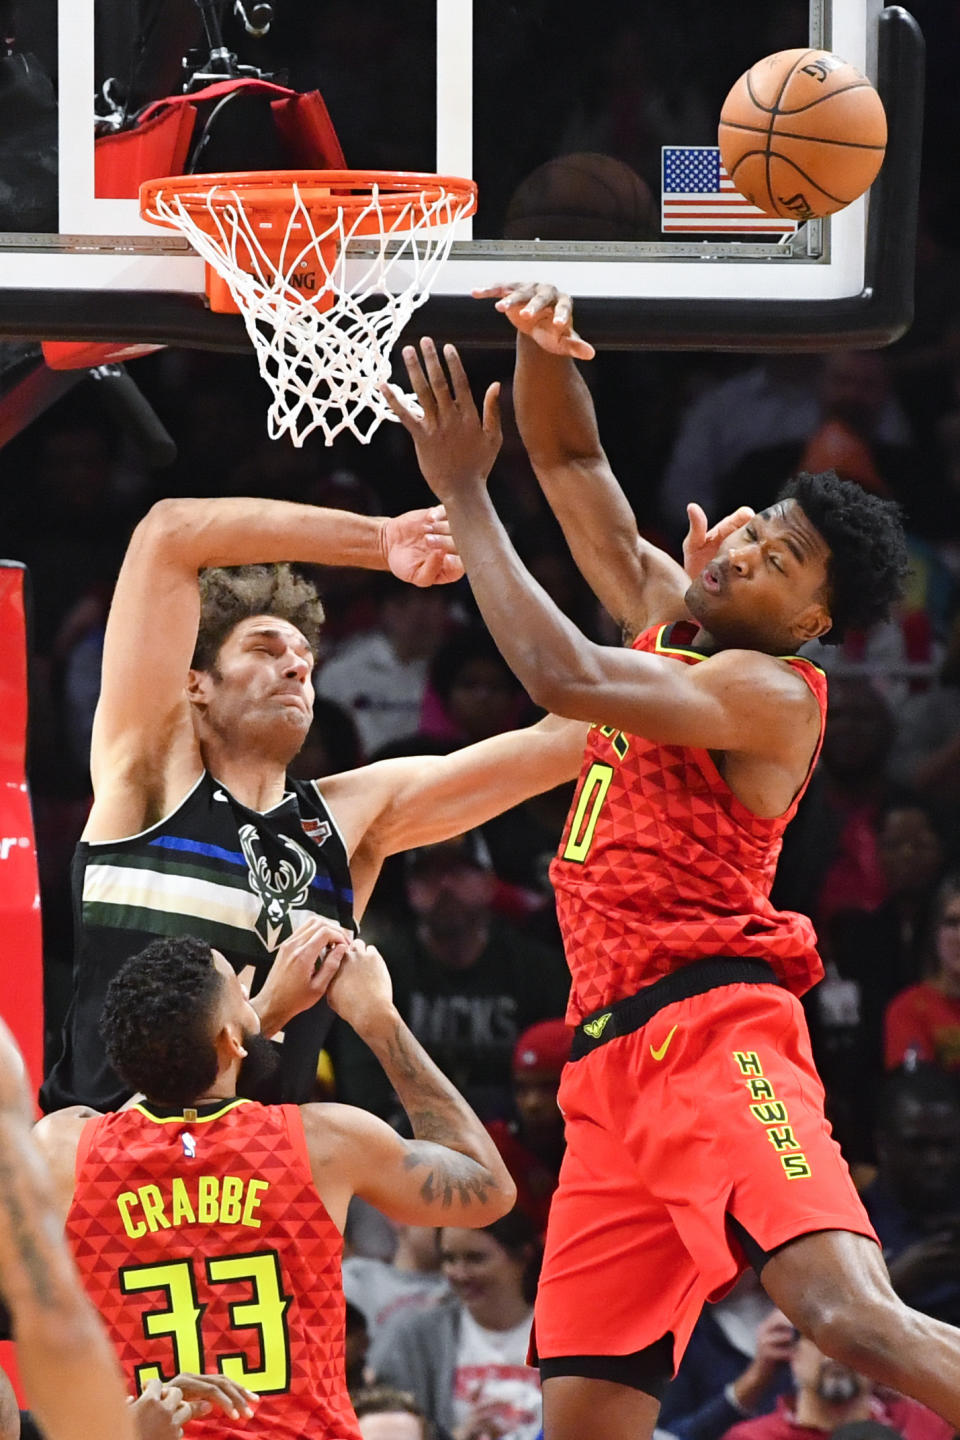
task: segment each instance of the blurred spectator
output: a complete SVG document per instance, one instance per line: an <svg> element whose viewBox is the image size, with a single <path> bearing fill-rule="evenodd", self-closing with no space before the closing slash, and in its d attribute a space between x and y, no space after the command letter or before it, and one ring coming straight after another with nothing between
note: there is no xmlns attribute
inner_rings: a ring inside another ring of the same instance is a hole
<svg viewBox="0 0 960 1440"><path fill-rule="evenodd" d="M377 932L372 925L364 933L388 955L397 1006L425 1048L485 1120L510 1113L510 1057L519 1034L534 1021L563 1014L569 977L561 951L548 948L494 915L492 905L497 883L479 832L470 832L458 840L411 852L404 861L404 887L412 919ZM382 1072L365 1046L352 1039L348 1027L340 1027L336 1065L340 1098L389 1116L393 1099Z"/></svg>
<svg viewBox="0 0 960 1440"><path fill-rule="evenodd" d="M541 1237L545 1232L550 1201L557 1184L565 1144L563 1118L556 1100L561 1073L569 1057L573 1031L559 1017L538 1022L523 1032L514 1046L512 1062L512 1084L515 1118L489 1121L487 1127L517 1186L517 1206L531 1219Z"/></svg>
<svg viewBox="0 0 960 1440"><path fill-rule="evenodd" d="M318 694L314 701L313 719L303 745L286 772L295 778L308 781L339 773L359 766L363 760L359 734L351 714L339 704Z"/></svg>
<svg viewBox="0 0 960 1440"><path fill-rule="evenodd" d="M890 772L893 777L927 797L943 816L951 820L955 835L960 814L960 616L956 616L952 624L937 681L928 689L909 697L897 713L897 736L890 762Z"/></svg>
<svg viewBox="0 0 960 1440"><path fill-rule="evenodd" d="M420 727L423 732L456 745L464 745L516 727L532 718L532 707L526 694L500 654L488 632L479 625L452 637L437 651L430 666L429 685L425 695Z"/></svg>
<svg viewBox="0 0 960 1440"><path fill-rule="evenodd" d="M676 1376L665 1391L658 1424L681 1440L716 1440L741 1419L770 1411L789 1383L788 1362L792 1354L796 1331L766 1296L753 1269L745 1271L731 1292L718 1302L703 1308Z"/></svg>
<svg viewBox="0 0 960 1440"><path fill-rule="evenodd" d="M517 1209L492 1225L475 1231L449 1227L440 1231L441 1266L453 1292L450 1298L416 1315L396 1321L384 1339L378 1364L378 1381L409 1388L428 1415L458 1440L532 1440L540 1428L540 1386L538 1370L526 1364L540 1256L533 1224Z"/></svg>
<svg viewBox="0 0 960 1440"><path fill-rule="evenodd" d="M339 703L353 716L366 754L418 728L430 662L448 630L450 598L447 586L420 588L396 580L391 576L377 577L380 596L377 627L345 641L323 666L316 680L318 693Z"/></svg>
<svg viewBox="0 0 960 1440"><path fill-rule="evenodd" d="M807 1010L818 1067L828 1093L830 1117L839 1143L851 1163L873 1160L874 1102L884 1067L884 1011L895 994L918 981L928 962L934 896L943 865L943 848L929 808L915 798L891 799L878 813L878 848L889 897L873 911L845 910L833 916L826 939L827 975L810 995Z"/></svg>
<svg viewBox="0 0 960 1440"><path fill-rule="evenodd" d="M436 1431L410 1392L385 1386L373 1385L356 1392L351 1397L363 1440L434 1440Z"/></svg>
<svg viewBox="0 0 960 1440"><path fill-rule="evenodd" d="M351 1393L370 1383L373 1373L367 1362L370 1342L366 1321L362 1310L347 1299L345 1305L345 1353L344 1360L347 1391Z"/></svg>
<svg viewBox="0 0 960 1440"><path fill-rule="evenodd" d="M883 1247L894 1285L908 1304L951 1324L960 1320L960 1095L955 1077L919 1061L913 1067L894 1072L884 1081L878 1100L876 1146L878 1165L875 1179L861 1191L863 1202Z"/></svg>
<svg viewBox="0 0 960 1440"><path fill-rule="evenodd" d="M575 789L573 782L534 797L492 819L481 827L497 876L505 885L518 888L526 898L526 929L550 944L560 943L553 890L549 877L549 866L556 852Z"/></svg>
<svg viewBox="0 0 960 1440"><path fill-rule="evenodd" d="M892 792L885 773L895 726L890 708L875 686L863 679L836 677L829 685L829 716L818 766L792 826L786 832L772 899L779 908L798 909L816 919L822 942L831 917L838 911L852 909L873 910L886 898L887 886L880 858L877 824L882 804ZM812 658L819 663L821 646Z"/></svg>
<svg viewBox="0 0 960 1440"><path fill-rule="evenodd" d="M886 358L877 351L832 353L820 359L789 356L765 357L749 369L714 384L697 395L681 419L661 488L662 519L670 535L678 541L686 529L686 502L698 501L712 520L743 503L763 507L787 477L798 470L838 469L847 476L883 493L904 490L912 434L906 417L891 389Z"/></svg>
<svg viewBox="0 0 960 1440"><path fill-rule="evenodd" d="M943 1070L960 1071L960 872L946 877L938 891L934 905L932 945L937 969L930 978L906 989L889 1003L884 1019L885 1063L889 1069L896 1069L909 1059L932 1062Z"/></svg>
<svg viewBox="0 0 960 1440"><path fill-rule="evenodd" d="M447 1284L441 1272L435 1230L424 1226L396 1226L396 1247L391 1262L357 1254L344 1257L342 1268L344 1295L364 1315L370 1342L370 1362L375 1374L377 1367L377 1348L388 1325L399 1314L406 1316L428 1306L447 1292Z"/></svg>
<svg viewBox="0 0 960 1440"><path fill-rule="evenodd" d="M823 1354L810 1340L800 1336L795 1343L791 1360L794 1394L789 1398L781 1398L774 1413L743 1421L727 1431L728 1440L820 1440L824 1434L832 1434L840 1426L871 1420L887 1427L905 1440L952 1440L953 1430L949 1424L917 1402L889 1392L878 1392L869 1379Z"/></svg>

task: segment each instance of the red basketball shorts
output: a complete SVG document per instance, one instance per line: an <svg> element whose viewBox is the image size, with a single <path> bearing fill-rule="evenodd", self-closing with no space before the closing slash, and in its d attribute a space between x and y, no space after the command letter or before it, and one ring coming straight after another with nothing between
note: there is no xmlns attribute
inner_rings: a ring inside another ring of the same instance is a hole
<svg viewBox="0 0 960 1440"><path fill-rule="evenodd" d="M566 1121L567 1149L551 1208L534 1322L538 1357L633 1354L672 1332L677 1365L705 1300L722 1296L747 1265L731 1216L765 1252L818 1229L843 1229L876 1238L824 1116L824 1091L813 1065L804 1014L797 999L776 985L735 983L667 1004L639 1029L611 1040L565 1066L558 1097Z"/></svg>

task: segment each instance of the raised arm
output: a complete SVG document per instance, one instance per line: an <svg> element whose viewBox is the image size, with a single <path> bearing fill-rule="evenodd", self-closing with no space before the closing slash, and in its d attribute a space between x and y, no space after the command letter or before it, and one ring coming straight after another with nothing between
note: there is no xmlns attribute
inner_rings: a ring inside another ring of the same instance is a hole
<svg viewBox="0 0 960 1440"><path fill-rule="evenodd" d="M120 1369L98 1315L84 1293L64 1241L46 1163L30 1132L31 1107L25 1084L23 1061L6 1027L0 1021L0 1289L10 1312L19 1368L31 1407L49 1440L85 1440L98 1435L134 1440L134 1424L128 1409Z"/></svg>
<svg viewBox="0 0 960 1440"><path fill-rule="evenodd" d="M167 797L156 792L172 786L182 793L200 771L184 689L197 636L200 611L198 572L210 566L296 561L391 570L401 578L422 585L457 579L462 573L442 510L420 510L392 519L374 518L337 510L251 498L161 500L135 529L120 571L106 629L100 698L93 728L91 763L96 801L103 805L107 792L152 793L160 806ZM124 821L137 829L137 814L132 812Z"/></svg>
<svg viewBox="0 0 960 1440"><path fill-rule="evenodd" d="M549 716L532 726L492 737L445 756L415 756L381 761L323 780L321 789L344 837L354 878L355 914L361 916L385 856L416 846L434 843L465 832L529 798L574 778L579 771L588 725Z"/></svg>
<svg viewBox="0 0 960 1440"><path fill-rule="evenodd" d="M575 361L592 359L593 349L572 330L572 301L550 285L528 285L477 292L478 296L497 296L497 306L518 330L513 402L519 431L542 490L560 524L576 564L601 603L629 640L656 621L681 618L684 614L683 597L688 583L681 568L672 558L640 536L633 511L611 469L600 441L592 397Z"/></svg>
<svg viewBox="0 0 960 1440"><path fill-rule="evenodd" d="M577 566L628 642L652 623L685 617L683 598L688 584L713 557L721 540L752 511L743 510L710 528L700 505L687 506L690 529L684 548L684 567L639 534L634 513L611 469L600 440L592 397L575 361L592 359L594 349L573 330L573 300L547 284L495 288L474 292L478 298L497 297L497 306L518 330L513 402L518 428L542 490L560 524Z"/></svg>
<svg viewBox="0 0 960 1440"><path fill-rule="evenodd" d="M659 656L592 644L559 609L523 566L493 508L484 484L500 444L496 385L487 391L481 422L455 347L444 348L452 383L448 383L432 340L422 341L423 366L412 347L403 356L424 414L419 418L396 402L397 412L414 439L421 468L435 494L444 499L478 606L503 656L537 704L573 719L611 725L660 742L763 757L784 772L774 789L789 796L801 780L819 734L819 709L807 684L784 662L756 652L728 650L694 667L682 667Z"/></svg>
<svg viewBox="0 0 960 1440"><path fill-rule="evenodd" d="M390 977L381 955L373 948L356 941L327 992L330 1005L368 1045L379 1060L409 1118L414 1138L408 1141L379 1119L358 1108L336 1105L308 1105L301 1108L317 1187L331 1216L343 1228L348 1201L354 1193L400 1224L482 1227L503 1216L515 1203L516 1187L486 1129L464 1099L426 1054L393 1005Z"/></svg>

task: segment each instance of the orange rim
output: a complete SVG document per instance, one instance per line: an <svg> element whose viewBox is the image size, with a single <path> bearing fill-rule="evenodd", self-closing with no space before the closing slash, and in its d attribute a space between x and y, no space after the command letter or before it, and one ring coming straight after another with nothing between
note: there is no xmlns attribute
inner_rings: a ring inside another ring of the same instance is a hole
<svg viewBox="0 0 960 1440"><path fill-rule="evenodd" d="M378 191L377 203L383 213L395 214L408 206L412 197L420 197L425 204L437 203L447 195L464 206L462 215L472 214L476 207L477 185L471 180L428 173L363 170L286 170L184 175L148 180L140 186L140 213L160 224L171 223L151 214L158 197L176 198L189 213L227 208L238 195L246 209L273 216L288 215L293 202L293 186L297 187L301 200L311 214L323 216L362 211L370 204L375 186Z"/></svg>

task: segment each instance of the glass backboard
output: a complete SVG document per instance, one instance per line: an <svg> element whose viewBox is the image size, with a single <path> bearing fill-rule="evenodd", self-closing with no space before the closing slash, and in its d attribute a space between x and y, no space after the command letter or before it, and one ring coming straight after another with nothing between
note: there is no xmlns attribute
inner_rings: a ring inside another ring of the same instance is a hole
<svg viewBox="0 0 960 1440"><path fill-rule="evenodd" d="M468 298L472 288L527 279L549 280L575 294L592 337L606 345L719 349L884 344L909 324L922 79L922 39L906 11L871 0L740 0L652 3L474 0L270 0L32 0L29 16L14 15L15 46L34 45L38 70L55 86L56 147L43 228L19 229L15 185L1 218L0 335L8 338L143 341L239 350L248 344L238 317L211 314L204 298L204 266L183 240L141 220L136 200L102 193L94 143L152 101L183 91L185 56L193 74L216 79L223 58L211 53L207 23L212 13L221 27L222 55L300 92L321 91L350 167L421 170L473 177L479 186L478 214L462 224L427 311L431 324L459 341L507 343L497 317ZM887 160L872 191L837 214L788 231L678 232L664 226L661 191L664 147L713 147L722 98L739 75L765 53L805 44L838 52L876 82L887 107L891 132Z"/></svg>

